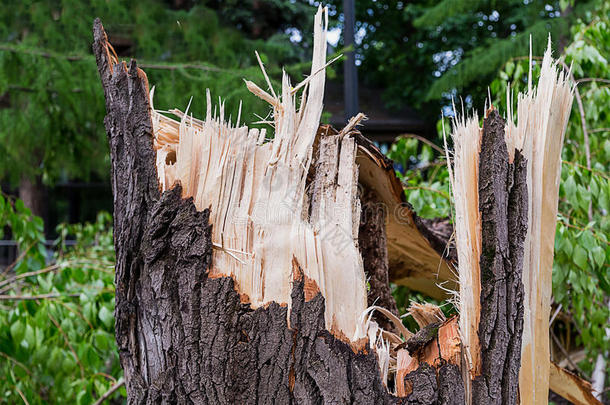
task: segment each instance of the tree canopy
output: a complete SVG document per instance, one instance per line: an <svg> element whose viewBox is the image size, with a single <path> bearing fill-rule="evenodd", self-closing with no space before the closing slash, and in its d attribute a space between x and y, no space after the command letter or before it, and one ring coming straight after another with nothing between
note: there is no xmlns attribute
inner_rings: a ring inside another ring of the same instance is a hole
<svg viewBox="0 0 610 405"><path fill-rule="evenodd" d="M563 44L569 35L569 28L576 20L599 7L600 2L595 0L579 2L573 6L563 1L516 0L504 1L457 0L410 2L402 1L356 1L357 51L361 62L360 74L366 81L383 89L385 102L391 107L399 107L407 104L415 107L428 118L437 117L441 107L449 104L451 97L462 96L469 105L475 100L484 100L487 93L487 87L505 61L514 56L527 54L531 34L534 54L541 54L547 42L547 36L551 34L556 48ZM332 2L339 12L342 3L336 0Z"/></svg>
<svg viewBox="0 0 610 405"><path fill-rule="evenodd" d="M264 103L250 96L241 78L262 79L254 53L257 49L276 83L281 77L280 66L288 65L290 74L302 75L302 61L308 59L312 12L315 2L274 0L258 1L209 1L205 2L145 0L141 2L93 1L84 3L72 0L52 1L29 1L18 2L0 17L0 151L5 157L0 164L0 177L15 184L23 177L40 177L46 185L70 178L88 179L91 174L106 178L108 163L102 122L103 104L90 50L90 24L95 17L101 17L121 56L133 56L146 68L150 83L157 86L155 105L163 109L169 99L186 108L192 95L192 111L203 112L205 87L210 89L214 98L220 95L226 100L227 109L235 118L241 98L247 100L242 116L249 120L268 112ZM449 97L460 95L469 103L486 95L487 85L508 57L526 54L531 34L536 55L542 48L550 31L556 43L564 41L573 22L598 6L599 0L591 0L573 5L561 2L525 1L489 2L467 0L417 3L370 1L356 1L357 56L362 80L383 90L384 101L389 107L414 106L427 118L435 121L442 106L447 105ZM341 25L342 1L329 1L333 25Z"/></svg>
<svg viewBox="0 0 610 405"><path fill-rule="evenodd" d="M276 74L280 64L294 65L303 60L303 47L293 47L290 41L291 30L305 33L311 30L310 5L305 2L208 2L204 5L148 0L138 2L61 0L57 1L25 1L16 3L0 15L0 150L4 157L0 162L0 177L15 184L22 176L41 177L46 184L69 178L87 179L93 173L106 178L108 170L108 157L103 125L104 103L91 50L91 25L95 17L102 18L121 56L134 56L146 68L150 83L158 87L155 103L159 109L167 105L166 99L186 108L192 95L191 111L204 112L205 88L210 88L214 97L222 96L227 102L227 111L236 117L240 99L249 99L241 115L251 121L254 112L264 115L267 110L265 104L250 96L241 78L262 79L254 53L257 49L264 62L274 61L267 69Z"/></svg>

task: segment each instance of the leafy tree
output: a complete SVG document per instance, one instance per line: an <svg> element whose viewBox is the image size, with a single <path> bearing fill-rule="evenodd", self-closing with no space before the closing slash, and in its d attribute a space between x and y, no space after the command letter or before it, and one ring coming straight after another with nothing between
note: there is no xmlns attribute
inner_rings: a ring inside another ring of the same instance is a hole
<svg viewBox="0 0 610 405"><path fill-rule="evenodd" d="M151 85L157 85L155 105L161 108L179 105L186 107L193 95L192 111L201 114L205 109L205 89L210 88L214 97L222 96L227 102L226 111L236 118L240 99L248 99L241 117L252 121L254 112L264 116L268 109L264 103L250 96L241 79L245 77L263 82L254 53L258 49L264 62L272 61L278 63L268 67L272 73L279 73L279 64L295 64L303 58L290 43L291 28L304 32L312 29L311 12L304 19L305 9L312 9L308 2L282 2L278 1L248 2L244 5L210 1L209 6L189 5L176 9L159 0L147 0L138 2L57 0L36 1L28 0L14 4L0 15L0 152L4 157L0 162L0 178L24 186L33 183L34 195L25 202L34 206L36 213L40 213L40 207L34 203L41 198L35 191L43 184L52 184L61 179L73 178L86 179L92 174L107 178L109 163L103 125L104 105L94 60L90 54L92 21L96 16L101 18L112 38L123 47L123 53L137 58L146 68ZM282 13L277 15L264 12L267 6ZM259 26L278 28L258 33Z"/></svg>
<svg viewBox="0 0 610 405"><path fill-rule="evenodd" d="M361 41L357 46L358 56L361 62L360 75L371 83L385 89L384 98L389 107L399 107L406 104L419 108L420 112L429 118L436 119L441 106L448 105L451 96L462 96L468 105L479 100L483 100L487 93L487 84L491 82L504 62L510 57L528 54L529 35L533 36L534 54L541 54L546 42L547 35L551 33L556 44L569 33L569 26L579 17L595 9L599 2L594 0L579 2L572 8L560 1L523 0L499 1L465 0L410 2L402 1L356 1L356 30ZM341 11L341 1L335 0L336 11Z"/></svg>
<svg viewBox="0 0 610 405"><path fill-rule="evenodd" d="M401 137L391 147L387 155L397 164L397 175L401 181L409 202L413 207L418 215L427 218L440 218L450 216L450 193L448 172L444 161L438 158L442 150L432 142L422 138Z"/></svg>

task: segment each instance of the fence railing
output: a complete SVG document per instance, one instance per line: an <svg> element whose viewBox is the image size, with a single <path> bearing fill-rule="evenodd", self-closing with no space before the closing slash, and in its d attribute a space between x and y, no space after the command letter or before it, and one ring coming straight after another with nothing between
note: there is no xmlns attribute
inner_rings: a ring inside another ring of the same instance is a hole
<svg viewBox="0 0 610 405"><path fill-rule="evenodd" d="M18 259L19 255L19 250L17 241L13 240L0 240L0 270L1 270L14 263ZM47 240L44 242L47 252L47 261L51 261L53 256L55 244L55 240ZM66 246L74 246L77 242L74 240L66 240L65 243Z"/></svg>

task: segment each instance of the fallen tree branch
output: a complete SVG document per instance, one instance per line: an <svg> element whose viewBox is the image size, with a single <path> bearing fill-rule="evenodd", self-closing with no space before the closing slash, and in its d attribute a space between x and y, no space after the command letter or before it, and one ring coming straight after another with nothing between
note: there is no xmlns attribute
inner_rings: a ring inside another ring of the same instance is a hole
<svg viewBox="0 0 610 405"><path fill-rule="evenodd" d="M591 384L572 373L556 365L555 363L551 362L550 375L551 389L559 395L577 405L602 405L602 403L593 396Z"/></svg>
<svg viewBox="0 0 610 405"><path fill-rule="evenodd" d="M103 394L93 405L100 405L109 398L119 389L123 386L125 385L125 381L123 377L121 377L116 383L112 385L110 389Z"/></svg>

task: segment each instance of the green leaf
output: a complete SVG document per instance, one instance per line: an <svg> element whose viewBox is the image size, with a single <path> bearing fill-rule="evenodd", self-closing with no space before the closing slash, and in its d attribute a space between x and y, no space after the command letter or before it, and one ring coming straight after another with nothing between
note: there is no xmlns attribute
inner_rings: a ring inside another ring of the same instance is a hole
<svg viewBox="0 0 610 405"><path fill-rule="evenodd" d="M20 199L18 199L15 203L15 208L17 212L22 213L26 213L29 211L22 200Z"/></svg>
<svg viewBox="0 0 610 405"><path fill-rule="evenodd" d="M21 342L24 337L25 333L25 324L22 320L18 320L12 324L10 328L10 332L14 342L18 344L20 342Z"/></svg>
<svg viewBox="0 0 610 405"><path fill-rule="evenodd" d="M103 322L105 326L109 328L113 326L114 320L113 313L104 306L102 306L98 314L99 319Z"/></svg>
<svg viewBox="0 0 610 405"><path fill-rule="evenodd" d="M593 235L590 231L586 231L582 233L582 234L579 238L579 244L582 245L585 250L589 251L593 249L593 248L597 246L596 240Z"/></svg>
<svg viewBox="0 0 610 405"><path fill-rule="evenodd" d="M54 346L51 351L51 352L50 356L48 360L48 364L52 371L56 371L61 364L62 356L61 350L56 346Z"/></svg>
<svg viewBox="0 0 610 405"><path fill-rule="evenodd" d="M592 178L589 184L590 185L591 195L594 197L598 197L599 193L599 187L595 178Z"/></svg>
<svg viewBox="0 0 610 405"><path fill-rule="evenodd" d="M79 405L87 405L92 403L93 401L91 395L88 390L82 390L77 394L76 403Z"/></svg>
<svg viewBox="0 0 610 405"><path fill-rule="evenodd" d="M43 342L45 337L44 330L40 328L37 327L34 329L35 333L35 337L36 347L38 348L42 347Z"/></svg>
<svg viewBox="0 0 610 405"><path fill-rule="evenodd" d="M563 184L563 187L567 198L570 200L574 199L577 187L576 188L576 183L573 176L571 175L570 175Z"/></svg>
<svg viewBox="0 0 610 405"><path fill-rule="evenodd" d="M587 267L588 261L588 256L586 250L581 247L580 245L576 245L574 249L573 256L573 260L576 265L583 270L586 270L588 266Z"/></svg>
<svg viewBox="0 0 610 405"><path fill-rule="evenodd" d="M591 193L583 186L579 184L577 187L577 192L579 205L583 210L584 211L588 211L588 209L591 199Z"/></svg>
<svg viewBox="0 0 610 405"><path fill-rule="evenodd" d="M24 339L22 342L22 346L29 349L33 349L35 347L36 341L35 332L34 328L30 325L26 324L25 330Z"/></svg>
<svg viewBox="0 0 610 405"><path fill-rule="evenodd" d="M111 335L103 331L99 330L95 332L94 338L94 342L96 347L101 350L107 350L111 345L111 339L112 339Z"/></svg>
<svg viewBox="0 0 610 405"><path fill-rule="evenodd" d="M86 302L83 307L83 311L82 309L83 314L87 320L92 321L94 320L96 316L96 312L95 303L91 302Z"/></svg>
<svg viewBox="0 0 610 405"><path fill-rule="evenodd" d="M561 250L569 257L572 255L573 251L573 246L568 236L564 236L561 240Z"/></svg>
<svg viewBox="0 0 610 405"><path fill-rule="evenodd" d="M608 140L605 140L603 146L605 157L608 160L610 160L610 139L606 139Z"/></svg>
<svg viewBox="0 0 610 405"><path fill-rule="evenodd" d="M76 365L76 363L71 353L66 353L62 363L62 367L63 371L67 373L71 373Z"/></svg>
<svg viewBox="0 0 610 405"><path fill-rule="evenodd" d="M606 255L604 250L599 246L595 246L590 252L594 262L596 263L598 267L603 267L604 264L606 259Z"/></svg>

